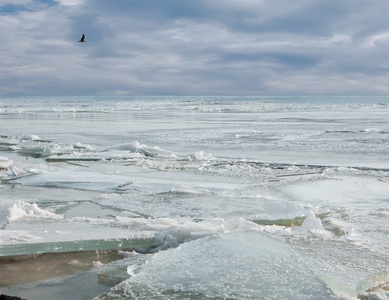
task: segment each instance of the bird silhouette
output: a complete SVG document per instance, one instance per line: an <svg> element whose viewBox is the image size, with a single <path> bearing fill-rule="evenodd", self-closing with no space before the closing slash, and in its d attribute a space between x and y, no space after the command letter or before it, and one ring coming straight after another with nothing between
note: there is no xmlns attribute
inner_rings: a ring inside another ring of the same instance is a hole
<svg viewBox="0 0 389 300"><path fill-rule="evenodd" d="M83 34L81 38L82 39L77 42L85 42L85 35Z"/></svg>

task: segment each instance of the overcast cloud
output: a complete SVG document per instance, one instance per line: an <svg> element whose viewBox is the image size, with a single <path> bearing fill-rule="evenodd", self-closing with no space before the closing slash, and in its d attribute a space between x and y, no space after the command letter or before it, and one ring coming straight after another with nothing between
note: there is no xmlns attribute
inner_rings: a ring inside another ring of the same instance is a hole
<svg viewBox="0 0 389 300"><path fill-rule="evenodd" d="M0 0L0 95L240 95L292 95L296 94L389 95L389 1L385 0L198 0L194 1L170 0ZM86 43L77 43L83 33L86 37Z"/></svg>

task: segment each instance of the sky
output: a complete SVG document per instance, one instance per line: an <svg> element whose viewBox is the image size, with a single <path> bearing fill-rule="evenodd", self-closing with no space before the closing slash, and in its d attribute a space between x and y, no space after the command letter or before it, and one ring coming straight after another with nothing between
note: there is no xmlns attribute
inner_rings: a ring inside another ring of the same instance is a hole
<svg viewBox="0 0 389 300"><path fill-rule="evenodd" d="M41 95L389 95L389 0L383 0L137 0L0 0L0 96ZM78 43L83 33L86 43Z"/></svg>

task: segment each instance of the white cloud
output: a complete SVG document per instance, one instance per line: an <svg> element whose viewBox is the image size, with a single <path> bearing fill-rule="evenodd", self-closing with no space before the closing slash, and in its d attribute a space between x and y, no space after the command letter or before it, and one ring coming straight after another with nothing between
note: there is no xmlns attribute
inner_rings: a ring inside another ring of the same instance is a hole
<svg viewBox="0 0 389 300"><path fill-rule="evenodd" d="M367 39L366 46L371 47L376 47L382 44L387 46L388 44L389 46L389 31L387 32L385 32L371 36Z"/></svg>
<svg viewBox="0 0 389 300"><path fill-rule="evenodd" d="M84 4L85 1L83 0L54 0L56 1L60 4L64 6L76 6Z"/></svg>

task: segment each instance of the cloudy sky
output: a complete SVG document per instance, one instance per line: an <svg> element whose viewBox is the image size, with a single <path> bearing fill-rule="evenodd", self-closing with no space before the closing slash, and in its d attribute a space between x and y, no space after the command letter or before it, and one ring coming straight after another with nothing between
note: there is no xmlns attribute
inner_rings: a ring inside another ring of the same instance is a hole
<svg viewBox="0 0 389 300"><path fill-rule="evenodd" d="M350 95L389 95L389 0L383 0L132 0L0 0L0 96L19 95L297 95L325 94ZM83 33L86 37L86 43L77 43Z"/></svg>

